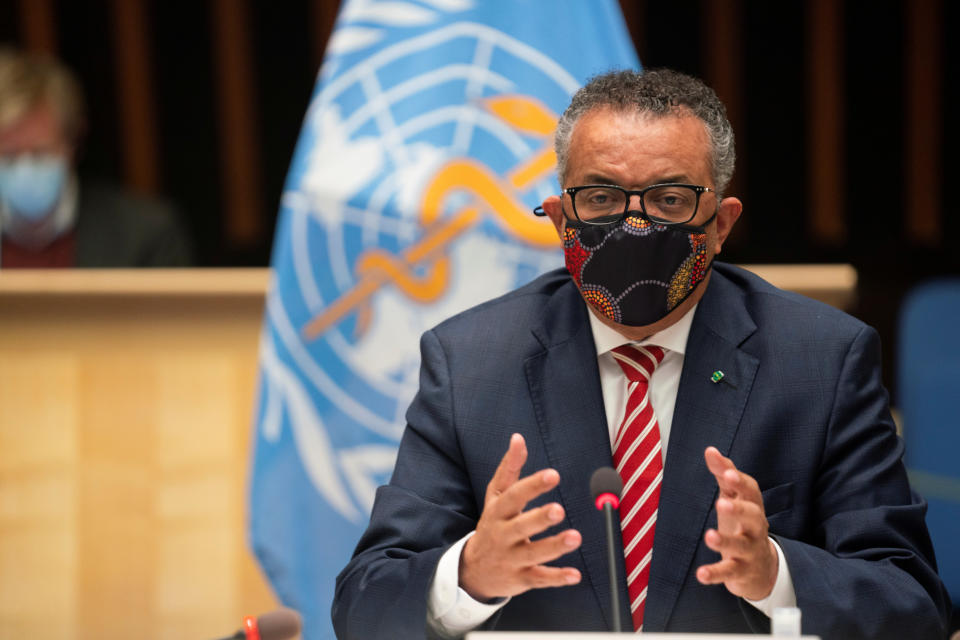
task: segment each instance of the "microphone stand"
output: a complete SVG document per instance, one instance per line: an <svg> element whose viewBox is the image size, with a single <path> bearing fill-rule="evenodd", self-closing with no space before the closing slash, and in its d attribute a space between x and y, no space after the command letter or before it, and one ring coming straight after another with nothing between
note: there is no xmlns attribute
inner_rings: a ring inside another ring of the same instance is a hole
<svg viewBox="0 0 960 640"><path fill-rule="evenodd" d="M604 504L603 510L605 517L609 579L610 586L613 627L612 631L617 633L621 632L619 593L616 569L616 561L614 533L614 509L609 501Z"/></svg>
<svg viewBox="0 0 960 640"><path fill-rule="evenodd" d="M612 610L612 631L616 633L621 632L621 628L619 588L617 577L617 557L614 532L615 523L619 523L619 517L614 518L614 512L619 507L620 495L622 491L622 481L617 471L611 467L601 467L592 474L590 481L590 491L595 501L596 507L604 512L610 593L610 599Z"/></svg>

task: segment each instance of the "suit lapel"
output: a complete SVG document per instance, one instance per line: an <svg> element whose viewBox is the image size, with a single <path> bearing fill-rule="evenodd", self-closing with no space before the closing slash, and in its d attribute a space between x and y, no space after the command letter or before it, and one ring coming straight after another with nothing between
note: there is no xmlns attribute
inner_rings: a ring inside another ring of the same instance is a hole
<svg viewBox="0 0 960 640"><path fill-rule="evenodd" d="M741 291L723 275L714 270L706 292L701 300L691 327L673 418L661 492L645 612L644 630L656 631L665 629L681 589L690 571L694 552L701 543L706 518L712 508L717 492L716 482L706 467L703 456L706 446L715 446L725 455L729 454L758 366L758 359L738 347L756 328L746 309ZM723 378L716 382L712 380L716 371L723 371Z"/></svg>
<svg viewBox="0 0 960 640"><path fill-rule="evenodd" d="M581 532L583 541L579 551L585 571L583 581L592 587L609 629L612 624L603 517L595 509L589 489L589 479L595 469L613 464L597 364L596 351L585 306L572 281L559 289L546 308L544 326L533 331L545 349L525 362L525 370L542 440L550 465L562 473L558 489L570 526ZM622 545L617 527L616 543ZM627 596L623 588L621 601ZM626 612L622 606L621 621Z"/></svg>

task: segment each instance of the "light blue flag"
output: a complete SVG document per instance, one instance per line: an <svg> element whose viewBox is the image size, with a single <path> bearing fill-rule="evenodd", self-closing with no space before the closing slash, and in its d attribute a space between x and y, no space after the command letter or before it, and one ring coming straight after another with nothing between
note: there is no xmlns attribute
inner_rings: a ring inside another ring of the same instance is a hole
<svg viewBox="0 0 960 640"><path fill-rule="evenodd" d="M553 169L552 134L556 120L585 78L612 69L639 66L616 0L347 0L341 10L288 173L273 250L274 278L269 287L260 351L260 378L251 487L251 536L254 549L280 600L304 614L306 639L334 638L329 616L336 575L347 561L366 524L376 487L389 480L409 403L417 389L420 334L452 314L514 288L563 263L557 236L549 221L532 216L531 209L559 189Z"/></svg>

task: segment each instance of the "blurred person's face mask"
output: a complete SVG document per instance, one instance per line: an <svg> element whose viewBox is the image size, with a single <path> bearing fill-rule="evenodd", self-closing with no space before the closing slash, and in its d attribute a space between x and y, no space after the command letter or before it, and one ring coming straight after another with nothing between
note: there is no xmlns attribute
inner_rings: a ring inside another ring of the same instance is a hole
<svg viewBox="0 0 960 640"><path fill-rule="evenodd" d="M52 155L25 155L0 160L0 202L10 215L29 222L39 222L54 210L59 202L67 179L67 165L64 158Z"/></svg>

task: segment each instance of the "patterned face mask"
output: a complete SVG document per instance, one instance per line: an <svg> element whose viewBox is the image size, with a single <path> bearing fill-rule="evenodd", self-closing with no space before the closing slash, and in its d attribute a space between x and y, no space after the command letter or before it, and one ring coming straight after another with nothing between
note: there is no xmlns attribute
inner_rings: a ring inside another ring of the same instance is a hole
<svg viewBox="0 0 960 640"><path fill-rule="evenodd" d="M708 272L706 226L715 218L715 214L701 226L654 224L636 215L627 214L619 223L599 226L568 220L564 232L564 250L566 266L587 302L603 315L616 323L629 326L643 326L653 324L666 316L692 293Z"/></svg>

